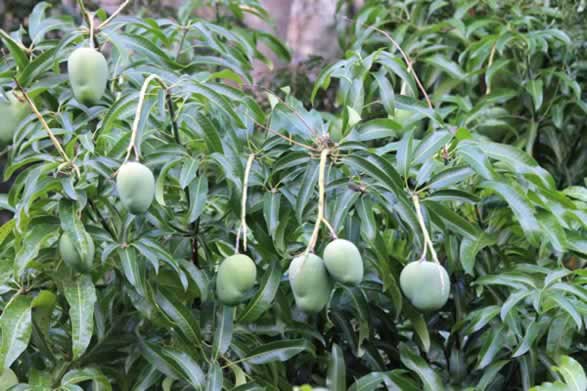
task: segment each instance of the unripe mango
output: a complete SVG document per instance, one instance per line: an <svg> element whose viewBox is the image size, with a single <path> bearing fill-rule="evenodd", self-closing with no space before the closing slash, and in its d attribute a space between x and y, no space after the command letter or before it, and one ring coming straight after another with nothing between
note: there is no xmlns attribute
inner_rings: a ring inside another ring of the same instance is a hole
<svg viewBox="0 0 587 391"><path fill-rule="evenodd" d="M363 261L358 249L352 242L344 239L336 239L328 244L324 251L323 259L328 272L333 279L345 284L358 284L363 280L364 268Z"/></svg>
<svg viewBox="0 0 587 391"><path fill-rule="evenodd" d="M109 76L108 65L104 55L92 48L83 47L85 48L79 48L73 51L68 60L68 71L70 83L75 97L80 102L86 105L91 105L96 103L101 99L105 92L107 83Z"/></svg>
<svg viewBox="0 0 587 391"><path fill-rule="evenodd" d="M332 286L330 279L323 261L320 257L314 254L309 254L306 256L302 255L293 259L289 267L289 279L296 304L301 310L308 312L320 312L328 302Z"/></svg>
<svg viewBox="0 0 587 391"><path fill-rule="evenodd" d="M0 146L8 144L12 142L14 133L22 120L27 116L30 111L30 108L26 102L18 100L14 94L11 92L7 94L8 101L0 101Z"/></svg>
<svg viewBox="0 0 587 391"><path fill-rule="evenodd" d="M253 260L248 256L241 254L236 254L225 259L220 266L216 278L216 292L219 300L226 305L236 305L244 300L246 292L253 287L256 281L256 266Z"/></svg>
<svg viewBox="0 0 587 391"><path fill-rule="evenodd" d="M72 269L79 272L84 273L91 272L95 253L95 249L93 241L90 235L86 232L86 236L88 245L88 252L86 257L82 259L82 258L76 249L72 240L67 233L63 233L59 241L59 251L64 263Z"/></svg>
<svg viewBox="0 0 587 391"><path fill-rule="evenodd" d="M407 264L403 269L400 275L400 285L403 292L412 304L418 309L422 311L432 311L437 310L444 306L449 298L450 290L450 281L449 276L445 268L437 263L422 261L418 261Z"/></svg>
<svg viewBox="0 0 587 391"><path fill-rule="evenodd" d="M154 198L155 190L155 180L153 174L149 168L138 162L129 162L121 166L116 179L116 183L119 196L124 206L133 214L141 214L146 212L149 208Z"/></svg>

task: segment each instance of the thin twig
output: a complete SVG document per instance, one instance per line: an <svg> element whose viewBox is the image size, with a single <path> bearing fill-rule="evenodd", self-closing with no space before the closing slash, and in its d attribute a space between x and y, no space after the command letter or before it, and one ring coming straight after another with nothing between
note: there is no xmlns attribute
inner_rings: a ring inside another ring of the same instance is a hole
<svg viewBox="0 0 587 391"><path fill-rule="evenodd" d="M426 253L425 249L427 245L432 255L433 261L440 265L437 255L425 224L423 216L421 210L420 202L419 198L417 194L413 194L412 199L413 203L415 207L418 221L424 237L424 247L423 254L420 260L424 260Z"/></svg>
<svg viewBox="0 0 587 391"><path fill-rule="evenodd" d="M95 212L95 213L104 229L109 233L113 240L117 241L117 237L113 229L108 223L99 210L90 198L87 199L89 207Z"/></svg>
<svg viewBox="0 0 587 391"><path fill-rule="evenodd" d="M78 0L77 2L80 8L80 14L81 12L83 18L85 19L89 29L90 39L91 40L90 45L91 48L99 47L99 44L96 39L94 35L93 26L93 16L86 8L84 4L83 0Z"/></svg>
<svg viewBox="0 0 587 391"><path fill-rule="evenodd" d="M323 218L322 221L325 224L329 231L333 239L337 239L338 237L335 230L331 224L330 224L326 218Z"/></svg>
<svg viewBox="0 0 587 391"><path fill-rule="evenodd" d="M494 61L494 57L496 52L496 47L497 43L495 43L492 47L490 54L490 55L487 68L489 70ZM491 86L489 82L486 87L486 95L489 95L491 91Z"/></svg>
<svg viewBox="0 0 587 391"><path fill-rule="evenodd" d="M126 6L130 3L130 0L127 0L121 4L118 9L113 12L108 18L97 27L97 31L99 31L102 29L121 13Z"/></svg>
<svg viewBox="0 0 587 391"><path fill-rule="evenodd" d="M309 131L315 136L317 136L317 132L308 124L300 113L293 107L286 102L280 97L272 92L268 89L265 89L266 93L269 93L276 98L289 110L300 119L300 120Z"/></svg>
<svg viewBox="0 0 587 391"><path fill-rule="evenodd" d="M172 127L173 132L176 143L181 145L179 131L176 119L175 110L173 104L172 96L169 89L168 91L167 89L166 95L166 99L167 105L171 119Z"/></svg>
<svg viewBox="0 0 587 391"><path fill-rule="evenodd" d="M95 48L94 39L94 18L93 14L89 13L88 13L89 33L90 48Z"/></svg>
<svg viewBox="0 0 587 391"><path fill-rule="evenodd" d="M240 225L237 233L235 249L236 253L240 252L239 251L239 245L241 233L242 231L243 243L243 247L244 251L247 251L247 233L246 212L247 194L249 177L253 162L255 158L255 154L251 153L249 156L246 165L243 180L243 187L241 203L241 208Z"/></svg>
<svg viewBox="0 0 587 391"><path fill-rule="evenodd" d="M292 138L284 135L277 131L257 121L251 116L248 113L244 112L242 113L251 120L258 126L279 137L285 140L291 144L296 145L309 150L316 152L319 150L309 145L304 144L296 141Z"/></svg>
<svg viewBox="0 0 587 391"><path fill-rule="evenodd" d="M138 161L139 157L140 158L137 146L135 144L142 111L144 105L145 99L149 85L154 80L158 81L160 85L164 88L166 88L165 84L161 78L157 75L151 73L145 80L141 89L134 120L131 130L131 138L129 144L127 148L126 155L124 159L123 164L127 162L133 150Z"/></svg>
<svg viewBox="0 0 587 391"><path fill-rule="evenodd" d="M304 255L307 256L311 252L313 252L318 238L320 227L324 220L325 198L325 188L326 166L328 155L331 151L327 148L322 151L320 156L319 173L319 180L318 184L319 188L319 194L318 209L317 216L313 232L307 247Z"/></svg>
<svg viewBox="0 0 587 391"><path fill-rule="evenodd" d="M390 34L383 30L373 25L365 24L367 27L371 28L376 31L385 36L395 47L399 51L402 56L404 61L408 68L408 72L412 74L422 94L423 94L429 108L433 110L433 106L431 101L423 85L415 71L413 67L413 62L410 58L404 51L398 43L392 38ZM351 21L353 20L345 16L344 16L342 17Z"/></svg>
<svg viewBox="0 0 587 391"><path fill-rule="evenodd" d="M62 147L59 141L54 134L32 100L18 80L14 79L18 88L22 94L36 116L48 134L50 139L57 150L66 163L70 164L71 161Z"/></svg>

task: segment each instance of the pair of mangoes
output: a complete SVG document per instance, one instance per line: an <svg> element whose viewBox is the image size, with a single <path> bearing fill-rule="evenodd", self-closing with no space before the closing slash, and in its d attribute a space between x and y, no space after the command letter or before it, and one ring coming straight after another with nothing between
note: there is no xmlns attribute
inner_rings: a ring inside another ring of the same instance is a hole
<svg viewBox="0 0 587 391"><path fill-rule="evenodd" d="M88 106L95 104L101 99L105 92L107 83L109 77L108 64L103 54L92 48L83 47L74 50L68 59L68 71L69 79L75 98L80 102Z"/></svg>
<svg viewBox="0 0 587 391"><path fill-rule="evenodd" d="M14 134L19 124L30 112L30 108L26 101L19 99L12 91L7 94L8 101L0 101L0 146L11 143Z"/></svg>
<svg viewBox="0 0 587 391"><path fill-rule="evenodd" d="M450 292L450 281L449 276L445 268L441 265L437 263L422 260L420 261L412 262L405 266L400 275L400 285L403 292L413 306L422 311L434 311L439 309L445 305L448 300Z"/></svg>
<svg viewBox="0 0 587 391"><path fill-rule="evenodd" d="M344 284L356 285L362 281L364 272L363 260L357 247L350 241L342 239L336 239L327 245L322 258L314 254L301 255L293 259L289 268L289 280L297 307L306 312L320 312L328 302L333 285L332 279Z"/></svg>

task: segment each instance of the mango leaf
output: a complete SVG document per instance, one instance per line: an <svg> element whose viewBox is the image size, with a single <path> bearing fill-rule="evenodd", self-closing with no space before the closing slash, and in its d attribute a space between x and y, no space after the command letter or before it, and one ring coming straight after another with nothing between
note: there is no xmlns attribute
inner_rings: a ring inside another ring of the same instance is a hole
<svg viewBox="0 0 587 391"><path fill-rule="evenodd" d="M526 199L511 186L504 183L492 181L486 181L479 185L483 188L492 190L497 193L507 202L522 228L529 237L530 243L535 243L541 232L540 225L535 216L533 208Z"/></svg>
<svg viewBox="0 0 587 391"><path fill-rule="evenodd" d="M11 58L14 59L16 63L20 70L24 69L27 65L29 61L28 57L26 53L26 49L21 43L16 41L8 34L4 30L0 29L0 37L10 52Z"/></svg>
<svg viewBox="0 0 587 391"><path fill-rule="evenodd" d="M529 81L526 87L528 92L532 98L534 105L534 110L538 111L542 105L543 99L543 80L539 79L540 80L533 80Z"/></svg>
<svg viewBox="0 0 587 391"><path fill-rule="evenodd" d="M327 384L329 391L346 391L346 369L344 357L342 349L336 344L333 344L330 357L328 369Z"/></svg>
<svg viewBox="0 0 587 391"><path fill-rule="evenodd" d="M445 390L445 388L440 377L420 356L415 353L404 343L400 343L399 349L401 362L408 368L416 373L420 379L423 385L423 389L426 391L440 391Z"/></svg>
<svg viewBox="0 0 587 391"><path fill-rule="evenodd" d="M208 391L221 391L223 386L223 376L222 369L217 363L213 363L209 368L207 375L206 387L205 390Z"/></svg>
<svg viewBox="0 0 587 391"><path fill-rule="evenodd" d="M32 298L28 296L18 295L13 297L4 309L0 318L1 341L0 350L0 369L4 369L9 368L20 355L28 346L32 331L32 321L31 310Z"/></svg>
<svg viewBox="0 0 587 391"><path fill-rule="evenodd" d="M216 329L214 335L213 350L212 357L215 359L221 354L225 353L229 349L233 334L233 325L234 307L223 305L221 311L218 312L216 322Z"/></svg>
<svg viewBox="0 0 587 391"><path fill-rule="evenodd" d="M176 300L172 295L160 290L156 295L156 299L158 306L166 316L170 318L175 329L179 331L186 344L199 346L201 343L201 338L199 326L197 320L186 306Z"/></svg>
<svg viewBox="0 0 587 391"><path fill-rule="evenodd" d="M58 236L57 226L48 224L39 224L31 227L30 231L26 233L21 247L17 252L14 262L15 276L19 277L22 276L28 266L38 255L40 250L49 243L56 240Z"/></svg>
<svg viewBox="0 0 587 391"><path fill-rule="evenodd" d="M553 368L560 373L564 381L557 381L553 383L546 382L539 386L531 388L530 391L581 391L587 389L587 377L584 369L579 362L569 356L561 356L558 361L558 365Z"/></svg>
<svg viewBox="0 0 587 391"><path fill-rule="evenodd" d="M263 281L261 282L259 290L254 297L250 299L246 307L238 316L237 323L250 323L255 321L265 313L271 306L277 293L281 279L281 270L279 262L275 260L264 273Z"/></svg>
<svg viewBox="0 0 587 391"><path fill-rule="evenodd" d="M148 361L159 370L169 376L175 379L177 378L182 379L196 389L200 389L206 380L203 371L195 360L187 354L177 350L161 347L153 343L146 342L142 342L143 353Z"/></svg>
<svg viewBox="0 0 587 391"><path fill-rule="evenodd" d="M276 341L270 342L252 349L242 360L252 364L264 364L272 362L281 362L286 361L298 354L305 351L314 354L313 348L309 341L305 339L283 339Z"/></svg>
<svg viewBox="0 0 587 391"><path fill-rule="evenodd" d="M418 144L413 154L413 164L422 164L427 160L431 158L444 146L450 142L452 138L452 134L447 131L433 131L421 141Z"/></svg>
<svg viewBox="0 0 587 391"><path fill-rule="evenodd" d="M274 239L275 231L277 228L279 221L279 217L281 194L277 191L273 191L264 193L263 206L263 214L269 233Z"/></svg>
<svg viewBox="0 0 587 391"><path fill-rule="evenodd" d="M93 334L94 324L94 306L97 300L95 288L91 278L86 275L81 275L74 279L63 282L64 295L69 305L69 316L71 321L72 331L72 350L74 359L79 358L86 350L90 343Z"/></svg>
<svg viewBox="0 0 587 391"><path fill-rule="evenodd" d="M62 377L61 382L61 386L66 386L76 384L92 380L94 387L99 387L98 389L106 391L112 390L112 387L108 379L99 369L95 368L85 368L81 369L73 369L69 371Z"/></svg>
<svg viewBox="0 0 587 391"><path fill-rule="evenodd" d="M70 200L62 199L59 203L59 216L61 224L61 227L64 232L71 240L81 259L87 258L89 253L89 242L87 233L84 226L81 221L79 215L77 203Z"/></svg>
<svg viewBox="0 0 587 391"><path fill-rule="evenodd" d="M192 223L198 219L203 211L208 195L208 181L206 176L200 176L192 182L190 184L188 187L190 196L189 201L190 203L187 218L187 223Z"/></svg>

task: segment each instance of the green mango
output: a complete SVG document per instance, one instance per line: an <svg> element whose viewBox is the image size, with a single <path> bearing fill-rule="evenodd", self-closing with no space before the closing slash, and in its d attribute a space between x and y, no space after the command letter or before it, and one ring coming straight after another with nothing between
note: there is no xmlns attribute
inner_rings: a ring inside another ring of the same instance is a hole
<svg viewBox="0 0 587 391"><path fill-rule="evenodd" d="M448 300L450 292L450 278L445 268L437 263L424 261L417 261L410 263L404 267L400 275L400 285L403 292L410 302L418 309L422 311L432 311L437 310L444 306Z"/></svg>
<svg viewBox="0 0 587 391"><path fill-rule="evenodd" d="M48 290L41 290L38 295L34 298L32 302L33 314L32 313L33 319L39 330L43 335L47 336L49 329L51 320L51 316L55 307L57 303L57 296L52 292Z"/></svg>
<svg viewBox="0 0 587 391"><path fill-rule="evenodd" d="M357 247L350 241L343 239L336 239L328 244L325 249L323 255L324 263L331 277L341 283L357 285L362 281L364 272L364 264L360 253Z"/></svg>
<svg viewBox="0 0 587 391"><path fill-rule="evenodd" d="M188 65L192 63L194 56L194 51L192 47L188 43L184 43L181 51L177 54L178 45L174 46L173 51L172 49L171 57L176 59L176 62L181 65Z"/></svg>
<svg viewBox="0 0 587 391"><path fill-rule="evenodd" d="M307 312L320 312L328 302L332 288L332 284L323 261L320 257L314 254L309 254L306 256L302 255L293 259L289 267L289 280L297 307Z"/></svg>
<svg viewBox="0 0 587 391"><path fill-rule="evenodd" d="M95 252L95 249L93 241L90 235L86 231L86 236L88 244L88 254L83 260L75 247L74 243L66 233L63 233L59 241L59 252L65 264L75 271L83 273L89 273L92 269Z"/></svg>
<svg viewBox="0 0 587 391"><path fill-rule="evenodd" d="M107 82L109 78L108 64L103 54L92 48L78 48L72 52L68 60L68 70L69 78L73 93L77 100L82 103L89 106L97 103L105 93Z"/></svg>
<svg viewBox="0 0 587 391"><path fill-rule="evenodd" d="M29 105L24 101L21 102L12 92L7 93L8 101L4 100L0 101L0 146L8 144L12 142L14 134L20 123L31 111Z"/></svg>
<svg viewBox="0 0 587 391"><path fill-rule="evenodd" d="M255 285L257 272L255 262L249 257L242 254L238 254L228 257L221 263L216 276L216 292L218 297L221 302L227 305L235 305L241 302L245 299L245 293Z"/></svg>
<svg viewBox="0 0 587 391"><path fill-rule="evenodd" d="M129 162L121 166L116 179L116 184L120 199L129 212L136 215L145 213L149 208L154 198L155 190L155 179L153 174L149 168L142 164L137 162Z"/></svg>

